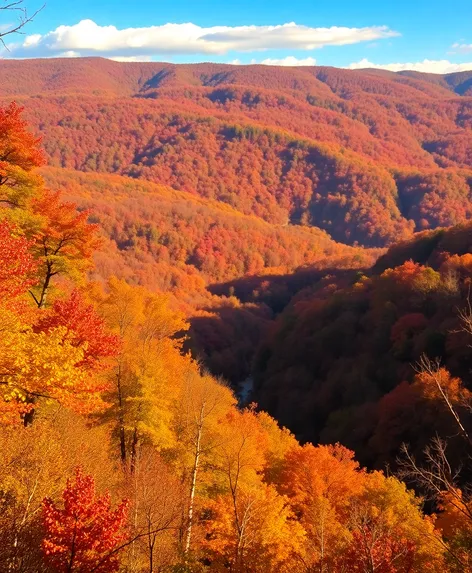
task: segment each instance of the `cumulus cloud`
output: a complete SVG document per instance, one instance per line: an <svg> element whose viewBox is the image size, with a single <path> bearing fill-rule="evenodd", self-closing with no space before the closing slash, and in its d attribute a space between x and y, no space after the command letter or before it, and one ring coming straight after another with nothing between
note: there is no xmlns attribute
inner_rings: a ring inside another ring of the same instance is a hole
<svg viewBox="0 0 472 573"><path fill-rule="evenodd" d="M117 56L109 57L111 60L119 62L147 62L151 61L151 56L148 56L142 55L140 56Z"/></svg>
<svg viewBox="0 0 472 573"><path fill-rule="evenodd" d="M360 61L349 65L348 68L353 70L370 68L373 69L382 69L395 72L404 71L414 71L428 73L444 74L472 70L472 62L464 63L454 63L447 60L430 60L426 59L421 62L411 63L401 63L379 64L373 63L366 59Z"/></svg>
<svg viewBox="0 0 472 573"><path fill-rule="evenodd" d="M213 55L222 55L231 51L242 52L264 51L274 49L289 49L312 50L332 45L340 46L398 36L399 34L385 26L375 26L359 28L338 27L316 28L290 23L272 26L217 26L205 28L191 23L176 24L170 23L162 25L137 28L118 29L114 26L101 26L90 20L83 20L72 26L63 25L43 35L37 34L27 36L23 42L10 44L3 56L20 58L57 56L63 53L74 52L82 56L93 55L100 55L108 57L138 57L160 55L206 54Z"/></svg>

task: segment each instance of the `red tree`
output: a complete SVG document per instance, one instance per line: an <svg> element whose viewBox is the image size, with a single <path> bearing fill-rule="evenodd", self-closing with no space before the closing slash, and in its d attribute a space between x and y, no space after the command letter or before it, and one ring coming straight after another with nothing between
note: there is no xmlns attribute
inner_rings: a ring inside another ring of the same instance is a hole
<svg viewBox="0 0 472 573"><path fill-rule="evenodd" d="M36 281L34 275L37 265L29 251L31 244L26 238L14 236L14 229L12 225L5 221L0 221L0 302L6 298L11 299L25 293Z"/></svg>
<svg viewBox="0 0 472 573"><path fill-rule="evenodd" d="M74 290L67 299L59 299L55 301L50 311L44 315L37 325L37 330L47 332L51 329L62 326L67 328L66 338L75 346L84 347L84 360L78 365L93 369L101 367L101 359L117 355L119 348L119 337L108 332L104 322L96 312L92 304L87 304L79 290Z"/></svg>
<svg viewBox="0 0 472 573"><path fill-rule="evenodd" d="M85 474L78 468L73 479L69 479L63 494L63 509L59 508L51 499L47 498L43 501L43 518L46 534L43 543L43 552L48 563L59 573L111 573L119 570L118 548L125 539L124 527L127 517L128 503L125 499L113 512L111 505L109 493L97 498L95 491L94 477Z"/></svg>

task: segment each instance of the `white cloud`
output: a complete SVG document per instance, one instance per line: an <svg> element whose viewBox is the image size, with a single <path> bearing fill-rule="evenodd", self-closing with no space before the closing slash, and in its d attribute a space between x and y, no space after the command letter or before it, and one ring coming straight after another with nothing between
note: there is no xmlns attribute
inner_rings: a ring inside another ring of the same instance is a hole
<svg viewBox="0 0 472 573"><path fill-rule="evenodd" d="M207 54L218 55L225 54L231 51L242 52L262 51L274 49L289 49L312 50L331 45L341 46L396 36L400 35L385 26L376 26L360 28L351 28L334 26L329 28L314 28L293 23L271 26L218 26L203 28L192 23L176 24L169 23L164 25L136 28L118 29L114 26L101 26L90 20L83 20L72 26L63 25L43 35L36 34L26 37L24 42L9 44L10 57L45 57L58 55L65 52L77 52L81 55L101 55L111 57L136 57L156 55Z"/></svg>
<svg viewBox="0 0 472 573"><path fill-rule="evenodd" d="M456 43L452 45L450 54L451 53L459 53L463 54L472 53L472 44L458 43Z"/></svg>
<svg viewBox="0 0 472 573"><path fill-rule="evenodd" d="M456 72L472 70L472 62L464 63L454 63L447 60L430 60L426 59L421 62L409 63L375 64L366 59L362 59L360 62L349 64L348 68L353 70L370 68L373 69L383 69L395 72L404 71L408 70L413 71L428 73L444 74Z"/></svg>
<svg viewBox="0 0 472 573"><path fill-rule="evenodd" d="M114 61L121 62L147 62L151 61L151 56L147 56L141 55L143 56L119 56L109 57L109 59Z"/></svg>
<svg viewBox="0 0 472 573"><path fill-rule="evenodd" d="M65 58L75 58L80 56L81 55L77 52L72 50L69 50L58 54L58 57Z"/></svg>
<svg viewBox="0 0 472 573"><path fill-rule="evenodd" d="M266 58L259 63L265 65L278 66L316 66L316 60L312 57L303 58L299 59L293 56L288 56L284 58L280 59ZM256 63L254 60L252 63Z"/></svg>

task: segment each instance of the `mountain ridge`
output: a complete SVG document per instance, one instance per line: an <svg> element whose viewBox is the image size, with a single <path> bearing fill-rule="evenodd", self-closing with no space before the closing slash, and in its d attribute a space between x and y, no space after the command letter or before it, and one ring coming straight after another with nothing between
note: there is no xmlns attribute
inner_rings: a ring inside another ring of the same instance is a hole
<svg viewBox="0 0 472 573"><path fill-rule="evenodd" d="M191 85L200 82L201 86L209 87L238 83L236 80L243 78L241 83L256 82L275 75L270 70L279 70L279 89L298 89L303 86L297 85L297 81L311 82L313 86L324 83L323 79L335 70L340 71L348 77L359 78L367 76L382 77L384 81L396 83L415 89L422 87L418 82L428 84L446 97L449 93L461 96L472 95L472 71L455 72L447 74L435 74L407 71L394 72L370 68L354 70L329 66L268 66L261 64L239 65L207 62L187 64L179 64L164 62L122 62L100 57L86 57L82 58L42 58L31 60L0 60L0 70L2 74L13 73L19 78L18 87L20 91L4 87L8 80L8 74L5 83L0 86L0 95L24 95L25 85L22 81L22 72L28 72L27 83L33 91L38 88L34 82L39 76L30 73L40 71L45 85L49 82L53 83L50 89L64 88L67 79L67 93L79 87L73 83L84 79L79 74L85 71L107 73L110 81L125 80L126 88L135 82L137 92L139 86L148 89L160 85L170 76ZM123 86L114 85L123 95ZM71 73L74 68L78 76Z"/></svg>

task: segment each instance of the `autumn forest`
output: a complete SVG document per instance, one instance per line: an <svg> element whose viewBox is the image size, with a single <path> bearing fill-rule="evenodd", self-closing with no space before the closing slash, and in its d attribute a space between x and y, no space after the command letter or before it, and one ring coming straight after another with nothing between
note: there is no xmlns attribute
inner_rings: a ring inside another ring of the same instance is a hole
<svg viewBox="0 0 472 573"><path fill-rule="evenodd" d="M472 573L472 71L443 75L318 67L293 68L212 64L121 63L99 58L0 61L0 573Z"/></svg>

